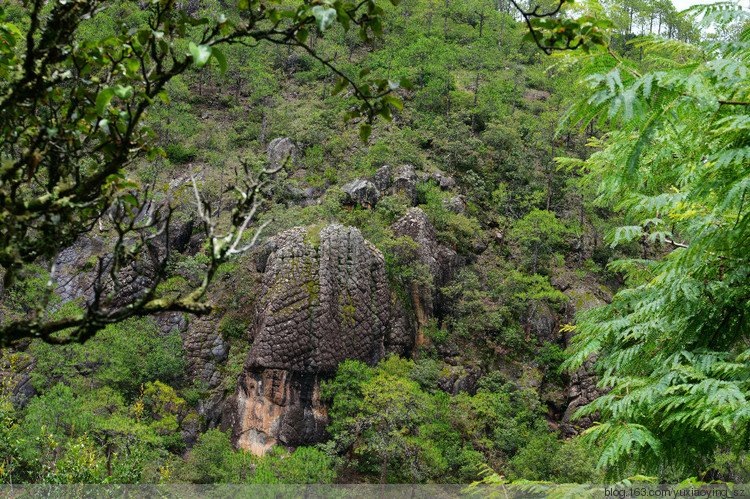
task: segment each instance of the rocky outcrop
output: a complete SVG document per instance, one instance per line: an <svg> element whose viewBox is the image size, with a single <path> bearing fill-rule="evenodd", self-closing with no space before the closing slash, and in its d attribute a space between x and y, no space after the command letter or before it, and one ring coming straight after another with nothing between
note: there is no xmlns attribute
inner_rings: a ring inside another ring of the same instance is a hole
<svg viewBox="0 0 750 499"><path fill-rule="evenodd" d="M0 378L3 383L3 389L6 391L5 396L10 395L10 399L17 408L21 408L25 407L29 400L37 394L32 382L32 373L36 366L36 361L32 356L25 352L14 352L10 350L5 350L0 359Z"/></svg>
<svg viewBox="0 0 750 499"><path fill-rule="evenodd" d="M443 204L447 210L456 214L465 215L467 202L466 196L460 195L443 201Z"/></svg>
<svg viewBox="0 0 750 499"><path fill-rule="evenodd" d="M411 165L404 165L399 169L394 178L391 187L392 193L396 194L400 192L404 193L409 201L413 204L416 202L416 195L417 175L414 169Z"/></svg>
<svg viewBox="0 0 750 499"><path fill-rule="evenodd" d="M444 175L439 172L433 172L430 176L431 180L439 187L443 190L450 190L455 188L456 184L455 180L451 177Z"/></svg>
<svg viewBox="0 0 750 499"><path fill-rule="evenodd" d="M567 396L568 404L563 417L561 426L562 434L567 437L575 435L592 426L596 419L596 415L573 420L572 417L578 409L592 402L606 392L596 386L598 380L593 371L594 358L590 358L576 371L571 373ZM590 309L604 304L609 297L605 292L594 293L586 289L571 287L564 292L570 299L567 305L567 322L573 323L576 312ZM564 338L566 347L569 346L573 333L568 331Z"/></svg>
<svg viewBox="0 0 750 499"><path fill-rule="evenodd" d="M438 386L441 390L450 395L457 395L462 392L472 395L476 394L476 386L478 381L482 376L482 371L480 367L472 364L464 366L451 366L444 368L438 381Z"/></svg>
<svg viewBox="0 0 750 499"><path fill-rule="evenodd" d="M429 318L443 315L446 309L445 298L439 290L452 280L456 272L463 262L454 250L438 243L436 231L425 212L420 208L412 208L390 228L396 237L407 236L414 240L419 246L418 261L429 269L429 274L433 281L429 283L417 282L412 283L410 293L417 320L421 326L426 325Z"/></svg>
<svg viewBox="0 0 750 499"><path fill-rule="evenodd" d="M380 193L376 185L369 181L362 179L357 179L342 186L342 190L347 196L346 202L350 204L356 204L369 209L374 208L377 203L380 199Z"/></svg>
<svg viewBox="0 0 750 499"><path fill-rule="evenodd" d="M267 147L267 157L270 162L272 167L277 167L284 163L288 156L291 164L294 164L300 156L300 152L294 141L289 138L276 138L271 141Z"/></svg>
<svg viewBox="0 0 750 499"><path fill-rule="evenodd" d="M558 337L559 323L557 315L550 304L542 300L531 300L527 327L529 336L535 337L540 345L554 343Z"/></svg>
<svg viewBox="0 0 750 499"><path fill-rule="evenodd" d="M85 301L89 299L93 277L93 272L98 256L106 251L106 240L102 237L81 237L73 245L61 251L58 256L56 262L57 271L54 278L57 285L56 292L64 303L80 299Z"/></svg>
<svg viewBox="0 0 750 499"><path fill-rule="evenodd" d="M183 336L183 344L186 354L189 371L191 378L200 382L209 389L214 389L222 382L221 375L217 367L226 361L229 349L221 334L219 326L221 315L215 311L210 314L192 318Z"/></svg>
<svg viewBox="0 0 750 499"><path fill-rule="evenodd" d="M392 172L390 167L386 165L381 167L377 169L374 175L374 184L381 194L388 190L391 185L391 176Z"/></svg>
<svg viewBox="0 0 750 499"><path fill-rule="evenodd" d="M260 454L276 444L292 447L323 441L328 417L319 394L320 380L333 376L340 362L351 358L373 366L388 352L404 353L411 348L413 334L403 312L395 305L388 286L383 255L354 228L331 224L316 234L313 230L298 228L278 235L260 250L256 265L264 270L262 288L258 297L254 322L251 332L252 345L235 393L225 404L223 426L231 429L233 444Z"/></svg>

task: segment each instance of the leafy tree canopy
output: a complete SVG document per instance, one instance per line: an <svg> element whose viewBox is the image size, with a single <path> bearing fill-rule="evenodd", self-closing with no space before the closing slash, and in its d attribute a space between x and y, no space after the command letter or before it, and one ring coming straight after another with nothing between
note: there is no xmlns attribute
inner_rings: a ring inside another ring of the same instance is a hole
<svg viewBox="0 0 750 499"><path fill-rule="evenodd" d="M615 475L625 473L633 459L645 472L660 476L667 468L703 478L710 458L717 449L733 449L738 456L747 451L750 425L750 351L747 338L750 331L750 215L747 193L750 182L750 144L747 139L750 107L750 29L737 37L678 47L683 63L641 74L635 65L610 52L589 60L585 82L589 94L569 115L584 127L593 120L612 122L612 130L589 144L598 150L585 162L565 160L564 164L585 170L588 182L598 185L599 203L623 210L626 223L614 231L610 244L636 243L641 249L639 258L617 261L613 267L627 274L628 286L616 295L611 304L580 314L568 369L578 368L591 356L597 356L596 369L608 393L582 410L579 414L600 414L602 423L588 431L588 438L604 445L599 465ZM700 9L704 24L746 23L749 13L739 7L723 4ZM656 38L646 45L653 50L677 48L672 41Z"/></svg>

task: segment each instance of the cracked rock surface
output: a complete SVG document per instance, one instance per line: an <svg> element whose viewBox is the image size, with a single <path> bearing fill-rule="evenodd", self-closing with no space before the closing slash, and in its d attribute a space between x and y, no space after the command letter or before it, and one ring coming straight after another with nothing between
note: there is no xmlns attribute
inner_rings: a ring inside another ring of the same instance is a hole
<svg viewBox="0 0 750 499"><path fill-rule="evenodd" d="M231 429L234 445L261 454L277 443L291 448L324 440L328 416L319 394L320 381L334 375L339 363L350 358L373 366L389 352L404 353L410 349L414 339L413 329L390 295L383 254L364 238L358 229L331 224L317 233L303 228L296 228L278 235L266 245L262 265L264 272L262 288L257 300L254 324L250 332L253 342L234 394L225 404L223 426Z"/></svg>

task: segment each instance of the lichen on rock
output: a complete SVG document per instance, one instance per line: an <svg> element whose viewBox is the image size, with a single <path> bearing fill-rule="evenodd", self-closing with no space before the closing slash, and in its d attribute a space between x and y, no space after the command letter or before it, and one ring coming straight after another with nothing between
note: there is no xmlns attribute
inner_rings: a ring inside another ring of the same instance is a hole
<svg viewBox="0 0 750 499"><path fill-rule="evenodd" d="M296 228L278 235L264 246L262 264L264 272L262 288L258 297L251 335L253 342L234 394L225 406L223 426L231 429L234 445L261 454L277 443L291 448L324 440L327 414L319 396L320 381L334 375L339 363L351 358L373 366L389 351L403 353L409 349L414 336L403 334L404 327L392 302L382 253L364 238L358 229L339 225L330 225L321 229L317 237L311 237L307 228Z"/></svg>

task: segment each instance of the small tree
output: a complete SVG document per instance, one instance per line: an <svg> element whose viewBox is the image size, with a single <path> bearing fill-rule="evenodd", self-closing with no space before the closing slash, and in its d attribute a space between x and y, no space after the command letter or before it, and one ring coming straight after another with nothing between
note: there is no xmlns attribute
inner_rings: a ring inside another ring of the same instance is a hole
<svg viewBox="0 0 750 499"><path fill-rule="evenodd" d="M554 252L555 248L563 242L563 237L566 232L566 227L556 218L555 214L549 211L534 209L522 219L516 222L513 232L516 239L524 250L526 255L532 254L531 262L532 272L537 275L540 265L545 265Z"/></svg>

